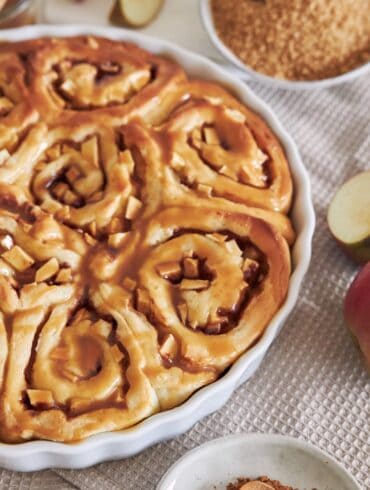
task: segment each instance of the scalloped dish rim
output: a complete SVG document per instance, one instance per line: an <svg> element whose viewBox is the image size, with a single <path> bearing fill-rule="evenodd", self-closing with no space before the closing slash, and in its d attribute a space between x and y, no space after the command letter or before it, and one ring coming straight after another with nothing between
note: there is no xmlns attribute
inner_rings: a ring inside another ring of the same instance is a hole
<svg viewBox="0 0 370 490"><path fill-rule="evenodd" d="M0 442L0 466L8 470L25 471L34 471L54 467L61 467L71 469L83 468L106 461L132 456L157 443L174 437L187 431L202 418L218 409L225 404L237 386L248 379L258 367L271 344L278 334L284 322L293 309L298 298L299 290L310 263L312 238L315 225L315 217L312 203L309 176L302 162L295 144L271 110L242 82L208 59L179 47L172 43L158 40L142 34L118 28L76 25L64 26L35 26L4 30L0 34L1 40L14 41L45 36L59 37L85 34L98 35L117 40L125 40L133 42L154 53L169 56L181 64L189 75L218 82L231 90L240 100L262 116L277 136L284 148L289 162L294 183L294 201L291 214L297 233L297 238L292 250L293 268L287 298L266 329L259 341L239 358L221 378L192 395L187 401L175 408L152 416L133 427L122 431L97 434L77 443L66 443L43 441L33 441L13 445Z"/></svg>

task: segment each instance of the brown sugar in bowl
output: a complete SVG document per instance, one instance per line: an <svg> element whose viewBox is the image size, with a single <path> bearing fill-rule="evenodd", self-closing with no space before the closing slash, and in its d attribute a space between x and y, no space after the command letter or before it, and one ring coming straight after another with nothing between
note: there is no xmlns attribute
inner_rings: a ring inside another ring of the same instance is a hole
<svg viewBox="0 0 370 490"><path fill-rule="evenodd" d="M212 42L225 58L238 67L242 78L250 77L275 87L294 89L304 89L321 88L346 82L370 71L370 24L369 5L367 0L342 0L338 1L306 0L200 0L200 11L204 26Z"/></svg>

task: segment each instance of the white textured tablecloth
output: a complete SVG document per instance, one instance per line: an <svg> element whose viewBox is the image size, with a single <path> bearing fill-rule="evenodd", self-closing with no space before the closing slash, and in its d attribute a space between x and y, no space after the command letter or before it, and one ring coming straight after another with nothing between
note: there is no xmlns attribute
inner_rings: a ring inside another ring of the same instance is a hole
<svg viewBox="0 0 370 490"><path fill-rule="evenodd" d="M326 451L344 464L364 489L370 489L370 377L360 360L360 356L344 326L342 315L342 301L349 282L357 268L342 253L328 234L326 223L326 212L330 200L338 186L349 177L370 166L370 77L366 76L352 83L328 90L316 92L292 92L270 89L254 83L249 83L254 91L269 103L297 143L311 178L317 222L311 267L303 286L297 306L257 372L251 379L238 389L224 408L195 425L193 429L179 438L158 445L133 458L99 465L90 469L78 471L58 470L24 475L0 470L0 489L67 489L75 487L88 490L148 490L153 489L166 470L186 451L208 440L224 435L241 432L272 432L286 434L305 439ZM167 0L165 10L155 23L147 29L150 33L167 38L212 57L217 58L201 29L195 0Z"/></svg>

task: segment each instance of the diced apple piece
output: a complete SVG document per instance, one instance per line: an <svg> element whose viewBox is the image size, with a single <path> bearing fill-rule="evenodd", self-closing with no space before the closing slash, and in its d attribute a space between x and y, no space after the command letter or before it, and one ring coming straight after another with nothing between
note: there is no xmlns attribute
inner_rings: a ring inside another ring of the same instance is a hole
<svg viewBox="0 0 370 490"><path fill-rule="evenodd" d="M66 283L71 282L72 278L72 270L69 268L64 268L60 270L56 277L55 281L58 283Z"/></svg>
<svg viewBox="0 0 370 490"><path fill-rule="evenodd" d="M175 357L177 350L177 346L175 338L172 334L168 334L165 338L160 348L160 354L164 357L168 358L172 358Z"/></svg>
<svg viewBox="0 0 370 490"><path fill-rule="evenodd" d="M363 263L370 260L370 170L359 174L347 181L338 191L334 197L329 207L328 214L328 222L329 228L333 236L343 248L352 258L358 262Z"/></svg>
<svg viewBox="0 0 370 490"><path fill-rule="evenodd" d="M10 157L10 155L8 151L4 148L5 149L0 150L0 165L4 164Z"/></svg>
<svg viewBox="0 0 370 490"><path fill-rule="evenodd" d="M218 136L217 132L214 128L210 127L205 127L203 131L204 133L204 137L207 144L215 145L219 145L220 144L220 140Z"/></svg>
<svg viewBox="0 0 370 490"><path fill-rule="evenodd" d="M87 243L92 246L96 245L97 241L95 238L88 233L84 233L84 237Z"/></svg>
<svg viewBox="0 0 370 490"><path fill-rule="evenodd" d="M120 163L127 166L128 168L129 174L132 175L134 171L135 167L135 163L133 159L132 154L130 150L127 149L121 152L120 151L119 163Z"/></svg>
<svg viewBox="0 0 370 490"><path fill-rule="evenodd" d="M17 271L22 272L29 268L29 267L33 265L34 261L24 250L17 245L15 245L12 249L7 251L2 254L2 258L17 270Z"/></svg>
<svg viewBox="0 0 370 490"><path fill-rule="evenodd" d="M346 323L353 334L356 338L365 357L368 366L370 369L370 261L362 269L355 278L348 290L344 302L344 315Z"/></svg>
<svg viewBox="0 0 370 490"><path fill-rule="evenodd" d="M137 289L137 309L141 312L145 314L150 312L151 304L151 302L149 294L146 290L141 289Z"/></svg>
<svg viewBox="0 0 370 490"><path fill-rule="evenodd" d="M253 270L258 270L259 266L259 263L256 261L248 257L244 260L243 264L242 269L244 272L252 269Z"/></svg>
<svg viewBox="0 0 370 490"><path fill-rule="evenodd" d="M47 390L27 389L27 393L31 406L36 408L40 407L40 406L49 408L53 406L54 404L54 399L53 395L51 391Z"/></svg>
<svg viewBox="0 0 370 490"><path fill-rule="evenodd" d="M184 291L191 290L195 290L200 291L208 288L209 286L209 282L208 280L188 279L183 279L181 283L180 284L180 289Z"/></svg>
<svg viewBox="0 0 370 490"><path fill-rule="evenodd" d="M199 275L199 260L195 258L195 259L189 257L185 257L183 262L184 272L184 276L188 279L194 279L198 277Z"/></svg>
<svg viewBox="0 0 370 490"><path fill-rule="evenodd" d="M206 234L207 238L211 239L214 241L221 243L225 242L227 240L227 236L219 233L214 233L210 234Z"/></svg>
<svg viewBox="0 0 370 490"><path fill-rule="evenodd" d="M8 98L3 96L4 97L0 97L0 113L4 114L8 114L12 109L14 106L13 102ZM0 0L0 8L1 10L1 5L5 3L5 1L4 0Z"/></svg>
<svg viewBox="0 0 370 490"><path fill-rule="evenodd" d="M242 251L239 247L237 243L234 239L233 239L226 242L225 245L227 249L231 254L236 254L234 255L240 256L242 255Z"/></svg>
<svg viewBox="0 0 370 490"><path fill-rule="evenodd" d="M219 173L232 179L236 180L236 174L234 170L225 165L224 165L219 169Z"/></svg>
<svg viewBox="0 0 370 490"><path fill-rule="evenodd" d="M61 146L62 145L58 144L50 148L46 151L46 155L49 161L51 161L55 160L60 157L61 153Z"/></svg>
<svg viewBox="0 0 370 490"><path fill-rule="evenodd" d="M128 235L128 233L122 232L118 232L120 233L116 233L109 235L108 240L108 245L114 248L119 248L123 243L126 239Z"/></svg>
<svg viewBox="0 0 370 490"><path fill-rule="evenodd" d="M46 281L56 274L57 273L59 269L59 265L58 261L55 257L53 258L52 258L37 270L35 277L36 282L41 282Z"/></svg>
<svg viewBox="0 0 370 490"><path fill-rule="evenodd" d="M188 308L186 304L185 303L178 305L178 312L180 316L180 318L184 325L185 323L186 325L188 314Z"/></svg>
<svg viewBox="0 0 370 490"><path fill-rule="evenodd" d="M78 200L78 196L74 192L69 189L64 193L64 194L62 197L63 201L68 205L69 205L73 206L77 204Z"/></svg>
<svg viewBox="0 0 370 490"><path fill-rule="evenodd" d="M157 272L162 278L170 280L176 280L180 278L182 273L181 265L178 262L174 261L168 261L170 262L165 262L157 265L156 270Z"/></svg>
<svg viewBox="0 0 370 490"><path fill-rule="evenodd" d="M122 221L117 217L113 217L109 224L107 226L107 232L112 234L117 233L122 231Z"/></svg>
<svg viewBox="0 0 370 490"><path fill-rule="evenodd" d="M0 238L0 245L5 249L10 250L13 246L14 244L12 236L8 234L6 234Z"/></svg>
<svg viewBox="0 0 370 490"><path fill-rule="evenodd" d="M126 219L131 220L135 219L138 215L139 214L142 207L142 202L135 197L134 196L130 196L128 200L126 211L125 215Z"/></svg>
<svg viewBox="0 0 370 490"><path fill-rule="evenodd" d="M68 192L69 188L67 184L63 182L59 182L54 186L53 191L54 195L59 199L62 199L64 195Z"/></svg>
<svg viewBox="0 0 370 490"><path fill-rule="evenodd" d="M201 193L208 197L211 197L212 195L213 188L210 186L202 184L198 184L197 186L197 190Z"/></svg>
<svg viewBox="0 0 370 490"><path fill-rule="evenodd" d="M172 159L170 164L172 168L179 171L183 169L186 165L186 163L184 159L177 153L173 153Z"/></svg>
<svg viewBox="0 0 370 490"><path fill-rule="evenodd" d="M70 400L69 407L72 413L76 413L82 412L88 410L91 405L91 399L82 398L78 397L75 397Z"/></svg>

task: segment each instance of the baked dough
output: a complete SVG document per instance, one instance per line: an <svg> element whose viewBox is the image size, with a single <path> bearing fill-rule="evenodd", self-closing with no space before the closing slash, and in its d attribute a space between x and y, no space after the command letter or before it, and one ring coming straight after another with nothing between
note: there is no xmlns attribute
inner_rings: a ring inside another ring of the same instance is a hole
<svg viewBox="0 0 370 490"><path fill-rule="evenodd" d="M290 274L290 248L295 236L288 214L292 197L292 180L283 149L263 120L214 83L188 80L182 68L168 59L157 57L131 44L89 36L60 39L48 38L0 45L0 440L11 443L37 439L71 442L101 432L129 428L157 412L180 405L198 389L218 379L232 363L257 342L286 297Z"/></svg>

